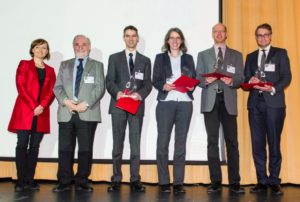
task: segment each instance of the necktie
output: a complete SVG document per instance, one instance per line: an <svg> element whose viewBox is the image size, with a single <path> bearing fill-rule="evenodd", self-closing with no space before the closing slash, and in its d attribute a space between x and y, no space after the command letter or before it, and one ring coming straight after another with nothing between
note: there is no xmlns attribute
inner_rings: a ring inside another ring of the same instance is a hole
<svg viewBox="0 0 300 202"><path fill-rule="evenodd" d="M129 63L130 73L132 76L134 67L133 58L133 54L131 53L129 53Z"/></svg>
<svg viewBox="0 0 300 202"><path fill-rule="evenodd" d="M222 69L223 63L223 55L221 47L218 48L217 63L218 69Z"/></svg>
<svg viewBox="0 0 300 202"><path fill-rule="evenodd" d="M79 63L79 65L77 67L76 79L75 84L75 96L78 97L79 89L82 75L83 69L83 59L78 59Z"/></svg>
<svg viewBox="0 0 300 202"><path fill-rule="evenodd" d="M263 49L262 50L263 54L262 55L260 65L261 71L263 71L265 66L266 59L266 55L265 51L267 50Z"/></svg>

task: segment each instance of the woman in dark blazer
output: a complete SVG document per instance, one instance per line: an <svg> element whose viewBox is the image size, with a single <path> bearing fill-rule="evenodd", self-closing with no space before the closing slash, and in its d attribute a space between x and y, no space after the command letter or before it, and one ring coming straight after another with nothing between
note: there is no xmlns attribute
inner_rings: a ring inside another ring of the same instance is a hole
<svg viewBox="0 0 300 202"><path fill-rule="evenodd" d="M176 90L173 82L183 74L190 77L195 78L196 75L194 62L192 56L188 54L186 54L187 50L184 36L181 30L177 28L171 28L167 33L165 37L164 44L162 48L163 53L156 55L153 72L153 85L158 90L156 114L158 135L157 140L157 150L156 152L157 158L158 178L161 192L170 192L170 179L168 167L169 145L172 129L175 124L175 138L173 163L173 188L175 193L184 193L185 191L183 187L186 149L186 141L193 109L192 101L193 97L192 95L194 88L190 88L187 93L183 93Z"/></svg>
<svg viewBox="0 0 300 202"><path fill-rule="evenodd" d="M16 76L16 85L18 94L8 128L9 132L17 133L16 159L16 164L18 181L15 186L15 191L22 191L26 188L34 190L39 190L39 185L33 181L38 157L40 143L45 133L50 133L50 114L49 107L54 98L53 88L55 83L56 78L55 73L53 68L45 64L43 61L50 58L49 47L48 42L43 39L37 39L32 42L29 52L32 58L31 60L21 60L17 69Z"/></svg>

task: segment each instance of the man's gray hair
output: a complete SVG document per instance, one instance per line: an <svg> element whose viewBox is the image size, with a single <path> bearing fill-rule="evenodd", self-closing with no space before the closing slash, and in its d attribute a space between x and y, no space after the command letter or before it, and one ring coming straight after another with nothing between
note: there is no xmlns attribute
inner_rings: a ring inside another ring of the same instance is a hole
<svg viewBox="0 0 300 202"><path fill-rule="evenodd" d="M87 41L90 46L91 44L91 43L90 39L86 36L82 34L79 34L75 36L73 40L73 46L75 42L75 40L79 37L84 37Z"/></svg>

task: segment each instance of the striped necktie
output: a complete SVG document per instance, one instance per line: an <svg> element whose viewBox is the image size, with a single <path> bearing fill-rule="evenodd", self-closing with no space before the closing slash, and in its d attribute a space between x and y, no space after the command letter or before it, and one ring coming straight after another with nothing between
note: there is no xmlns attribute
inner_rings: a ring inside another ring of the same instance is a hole
<svg viewBox="0 0 300 202"><path fill-rule="evenodd" d="M80 84L83 70L83 59L80 58L79 60L78 58L79 64L77 67L76 79L75 84L75 96L78 98Z"/></svg>

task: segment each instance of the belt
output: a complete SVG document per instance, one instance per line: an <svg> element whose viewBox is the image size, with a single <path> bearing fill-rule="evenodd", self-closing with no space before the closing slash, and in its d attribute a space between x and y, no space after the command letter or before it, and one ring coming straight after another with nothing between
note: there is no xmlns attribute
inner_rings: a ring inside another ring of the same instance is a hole
<svg viewBox="0 0 300 202"><path fill-rule="evenodd" d="M78 112L76 111L71 111L71 113L72 115L77 114L78 116Z"/></svg>
<svg viewBox="0 0 300 202"><path fill-rule="evenodd" d="M258 96L261 97L263 96L263 92L261 91L259 91Z"/></svg>
<svg viewBox="0 0 300 202"><path fill-rule="evenodd" d="M213 89L215 90L217 94L223 93L223 90L221 89Z"/></svg>

